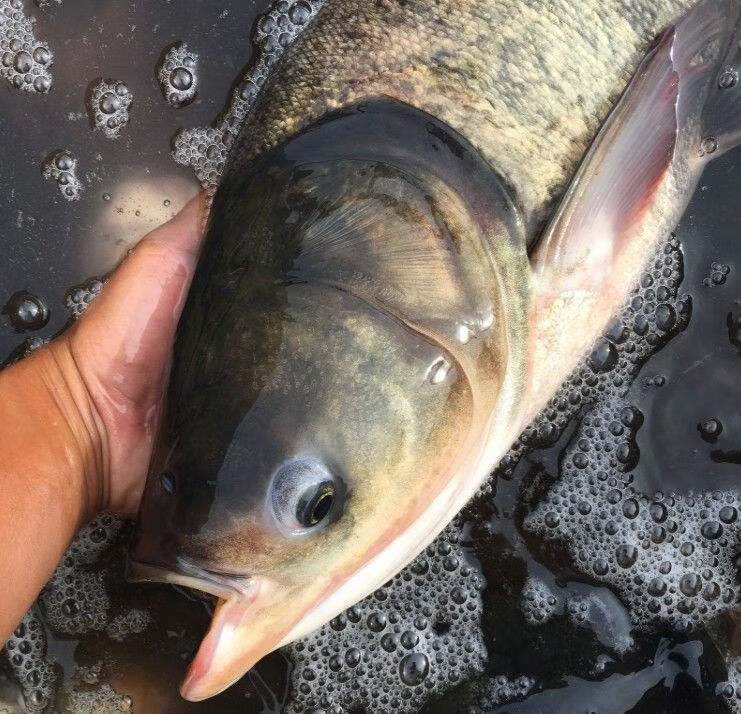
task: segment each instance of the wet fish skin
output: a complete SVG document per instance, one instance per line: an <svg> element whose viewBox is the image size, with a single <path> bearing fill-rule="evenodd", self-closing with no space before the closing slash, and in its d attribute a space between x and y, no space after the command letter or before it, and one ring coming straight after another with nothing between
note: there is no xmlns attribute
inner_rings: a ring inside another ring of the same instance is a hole
<svg viewBox="0 0 741 714"><path fill-rule="evenodd" d="M330 112L372 96L388 96L413 105L444 122L471 141L515 194L531 238L541 229L594 136L630 78L649 45L666 26L696 3L692 0L615 0L597 3L592 0L474 0L406 1L328 0L310 28L297 38L268 79L269 86L244 128L232 154L232 164L247 166L253 157L273 147Z"/></svg>
<svg viewBox="0 0 741 714"><path fill-rule="evenodd" d="M546 5L515 2L329 2L276 68L236 145L215 202L206 248L181 325L170 403L170 467L177 482L164 488L154 476L147 489L133 556L135 576L197 586L223 599L182 690L186 698L203 699L228 686L262 655L318 626L389 578L425 546L459 509L613 314L658 237L674 226L703 167L696 149L709 124L704 111L734 32L739 8L733 0L707 0L658 41L595 141L528 262L527 252L585 148L654 34L687 4L627 2L594 11L587 2ZM304 530L282 520L285 503L296 509L295 485L333 483L335 499L322 527ZM439 383L428 377L441 357L451 368ZM384 142L373 131L388 121ZM484 185L494 200L481 200Z"/></svg>

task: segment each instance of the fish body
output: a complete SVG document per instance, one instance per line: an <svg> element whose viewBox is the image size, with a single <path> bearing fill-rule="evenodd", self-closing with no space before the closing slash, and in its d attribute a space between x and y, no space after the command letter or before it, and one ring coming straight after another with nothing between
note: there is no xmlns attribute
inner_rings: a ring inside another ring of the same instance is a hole
<svg viewBox="0 0 741 714"><path fill-rule="evenodd" d="M132 553L131 576L194 586L222 599L181 691L189 699L204 699L227 687L266 653L311 631L385 582L427 545L467 501L613 315L659 238L675 226L707 160L735 143L739 100L717 78L737 58L737 0L705 0L672 24L687 4L680 1L591 3L447 2L329 0L276 65L234 146L213 206L204 251L179 328L163 440L165 471L149 477Z"/></svg>

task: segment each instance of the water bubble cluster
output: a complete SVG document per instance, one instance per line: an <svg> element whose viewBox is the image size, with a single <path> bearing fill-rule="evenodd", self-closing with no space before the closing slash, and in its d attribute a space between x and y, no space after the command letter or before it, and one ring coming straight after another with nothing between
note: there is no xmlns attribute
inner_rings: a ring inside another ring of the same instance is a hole
<svg viewBox="0 0 741 714"><path fill-rule="evenodd" d="M638 410L618 398L598 404L586 414L566 452L560 476L541 503L525 520L525 528L549 540L558 539L565 543L576 569L616 589L637 625L668 623L677 630L689 629L707 622L718 614L738 607L740 590L735 581L735 559L741 539L738 516L739 497L731 492L644 495L633 489L631 469L636 459L635 433L641 421Z"/></svg>
<svg viewBox="0 0 741 714"><path fill-rule="evenodd" d="M173 156L178 163L192 167L199 181L205 189L215 190L223 171L226 154L234 142L270 71L285 50L311 21L323 4L325 0L280 0L273 8L259 19L254 39L255 60L234 91L227 110L217 121L215 127L209 129L201 128L189 129L181 132L175 137Z"/></svg>
<svg viewBox="0 0 741 714"><path fill-rule="evenodd" d="M73 319L77 320L82 316L89 306L93 299L99 295L103 286L103 281L96 278L92 278L81 285L70 288L65 295L64 300L65 307L69 310Z"/></svg>
<svg viewBox="0 0 741 714"><path fill-rule="evenodd" d="M198 55L189 51L186 43L180 42L173 45L166 51L157 71L157 76L164 96L171 105L176 108L184 106L192 102L197 94L198 84L197 66L198 60Z"/></svg>
<svg viewBox="0 0 741 714"><path fill-rule="evenodd" d="M521 601L521 608L527 622L532 625L542 624L548 621L554 613L558 611L559 607L559 600L545 582L538 578L530 577L525 583L523 590Z"/></svg>
<svg viewBox="0 0 741 714"><path fill-rule="evenodd" d="M4 653L17 680L23 688L27 713L41 714L56 697L56 675L53 665L47 658L47 627L56 635L79 636L87 632L100 631L119 642L147 628L151 622L150 613L134 608L119 610L112 607L106 584L107 573L100 565L101 557L109 551L120 535L125 522L109 514L101 514L80 531L41 594L36 605L27 613L6 646ZM67 709L76 713L132 711L132 697L118 694L107 683L94 689L89 686L99 684L103 664L99 663L86 667L77 667L75 689L68 693Z"/></svg>
<svg viewBox="0 0 741 714"><path fill-rule="evenodd" d="M151 615L147 612L141 609L133 608L121 613L111 620L106 627L106 633L110 638L122 643L126 638L133 634L139 634L148 628L151 623Z"/></svg>
<svg viewBox="0 0 741 714"><path fill-rule="evenodd" d="M227 153L227 146L225 136L222 130L218 128L197 128L184 131L175 136L173 158L180 164L191 166L198 180L204 188L213 191L218 184L224 169Z"/></svg>
<svg viewBox="0 0 741 714"><path fill-rule="evenodd" d="M467 709L468 714L483 714L491 711L496 707L526 698L536 684L534 679L524 675L511 679L503 675L499 675L489 679L485 690L479 694L479 700L478 704Z"/></svg>
<svg viewBox="0 0 741 714"><path fill-rule="evenodd" d="M123 521L107 514L101 514L80 531L44 590L39 600L49 627L57 633L65 635L78 635L91 631L105 631L114 639L121 641L130 635L143 631L149 624L149 615L138 609L129 609L112 617L111 604L105 582L105 573L99 567L100 556L106 552L123 527Z"/></svg>
<svg viewBox="0 0 741 714"><path fill-rule="evenodd" d="M71 152L64 150L56 153L49 157L43 164L42 171L44 178L55 182L61 194L66 200L71 201L79 200L83 189L82 185L77 174L78 159L73 156Z"/></svg>
<svg viewBox="0 0 741 714"><path fill-rule="evenodd" d="M684 329L688 322L691 310L691 301L688 295L678 297L677 291L682 279L682 260L678 242L673 235L659 246L637 286L629 296L625 306L603 336L597 342L591 353L582 365L574 370L566 382L520 437L508 454L503 458L497 471L498 475L507 478L525 450L549 446L555 442L569 421L585 406L609 395L625 396L636 375L651 355ZM575 455L576 461L586 466L586 455ZM481 492L484 496L491 484L485 484Z"/></svg>
<svg viewBox="0 0 741 714"><path fill-rule="evenodd" d="M49 69L53 62L53 56L50 50L34 37L34 27L35 19L24 14L22 0L0 0L0 76L8 81L15 88L24 91L43 93L48 92L52 84L52 79Z"/></svg>
<svg viewBox="0 0 741 714"><path fill-rule="evenodd" d="M731 712L737 713L741 711L741 657L735 657L729 662L728 671L728 677L727 681L718 683L716 689L716 693L724 698L728 705Z"/></svg>
<svg viewBox="0 0 741 714"><path fill-rule="evenodd" d="M338 714L362 708L368 711L415 711L426 701L483 672L486 654L480 627L483 580L460 544L460 522L447 527L439 539L391 581L308 637L288 647L286 653L293 663L292 682L294 712L312 711L318 708Z"/></svg>
<svg viewBox="0 0 741 714"><path fill-rule="evenodd" d="M707 287L715 287L724 284L730 271L730 266L726 264L713 261L711 264L709 275L703 279L703 285Z"/></svg>
<svg viewBox="0 0 741 714"><path fill-rule="evenodd" d="M57 676L51 663L47 658L47 635L36 608L32 608L24 617L8 641L5 648L5 656L16 679L21 684L27 714L42 714L53 699Z"/></svg>
<svg viewBox="0 0 741 714"><path fill-rule="evenodd" d="M76 683L92 685L99 683L103 672L103 662L100 660L90 665L76 665L74 678Z"/></svg>
<svg viewBox="0 0 741 714"><path fill-rule="evenodd" d="M104 583L104 574L93 567L98 558L121 527L120 522L107 515L97 518L81 531L69 549L39 599L49 626L57 632L70 635L81 634L90 630L104 630L107 624L110 601Z"/></svg>
<svg viewBox="0 0 741 714"><path fill-rule="evenodd" d="M129 695L117 693L109 684L104 684L93 690L74 691L69 695L68 709L76 714L113 714L117 712L134 712L132 699Z"/></svg>
<svg viewBox="0 0 741 714"><path fill-rule="evenodd" d="M49 310L43 299L25 290L14 293L3 308L2 313L7 316L12 326L16 332L26 332L40 329L48 323L49 317Z"/></svg>
<svg viewBox="0 0 741 714"><path fill-rule="evenodd" d="M133 101L133 96L124 81L101 80L93 87L90 97L90 104L89 109L94 128L101 131L108 139L115 139L119 137L122 130L129 122L129 110Z"/></svg>
<svg viewBox="0 0 741 714"><path fill-rule="evenodd" d="M644 358L643 349L656 347L662 336L677 327L682 315L687 315L687 298L675 299L678 284L679 254L675 241L669 242L646 275L610 334L619 355L606 381L589 384L589 369L580 368L554 399L550 412L557 417L559 406L581 401L570 397L581 380L602 393L602 399L585 414L565 453L560 475L538 506L525 518L524 527L548 540L557 539L565 544L577 569L617 590L636 624L667 623L678 629L690 629L738 606L740 590L735 580L735 559L741 538L738 516L740 505L737 493L723 491L680 494L643 495L631 485L639 454L634 436L642 423L642 413L624 400L627 385ZM710 420L702 426L711 438L720 428ZM671 318L661 319L658 312L662 305ZM641 337L640 342L631 337L631 332Z"/></svg>

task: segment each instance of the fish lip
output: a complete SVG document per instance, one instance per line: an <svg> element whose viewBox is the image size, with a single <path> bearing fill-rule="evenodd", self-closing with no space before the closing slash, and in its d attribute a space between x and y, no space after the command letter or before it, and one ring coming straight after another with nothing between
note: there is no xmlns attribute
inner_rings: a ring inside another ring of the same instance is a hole
<svg viewBox="0 0 741 714"><path fill-rule="evenodd" d="M130 559L127 570L127 579L133 582L163 582L169 584L182 586L208 593L225 600L236 596L242 598L246 597L251 589L251 576L243 573L218 572L204 567L185 557L178 556L176 562L177 570L171 570L159 565Z"/></svg>

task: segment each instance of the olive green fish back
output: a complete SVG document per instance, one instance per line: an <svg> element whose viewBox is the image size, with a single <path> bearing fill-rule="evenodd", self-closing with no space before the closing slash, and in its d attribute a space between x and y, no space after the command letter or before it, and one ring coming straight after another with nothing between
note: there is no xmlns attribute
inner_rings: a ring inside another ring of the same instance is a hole
<svg viewBox="0 0 741 714"><path fill-rule="evenodd" d="M649 44L661 29L694 3L690 0L439 0L327 0L317 17L287 51L272 72L231 157L233 163L242 164L278 144L328 112L379 95L389 96L428 112L466 137L511 187L532 235L540 226Z"/></svg>

